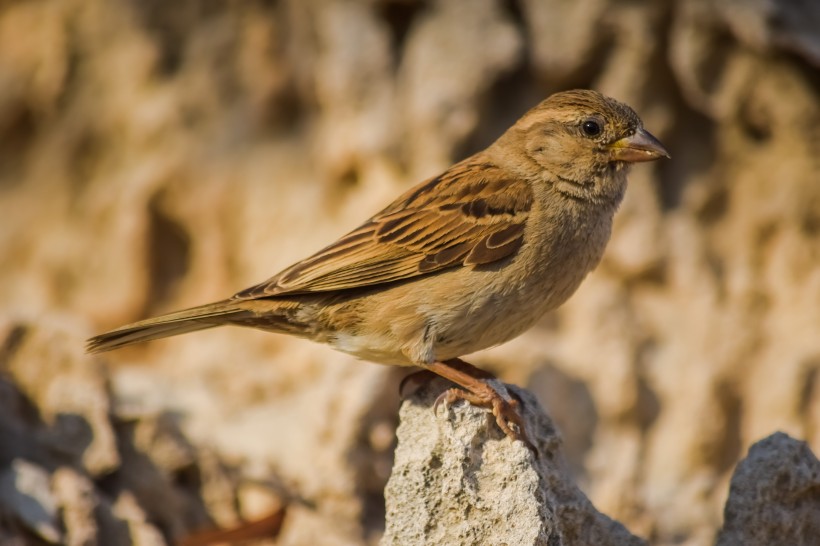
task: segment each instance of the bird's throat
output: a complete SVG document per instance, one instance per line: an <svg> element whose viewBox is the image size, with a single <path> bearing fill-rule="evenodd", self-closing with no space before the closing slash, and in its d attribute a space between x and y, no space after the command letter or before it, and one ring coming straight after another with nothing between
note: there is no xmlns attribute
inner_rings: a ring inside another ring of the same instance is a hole
<svg viewBox="0 0 820 546"><path fill-rule="evenodd" d="M621 172L604 173L598 177L583 182L573 180L559 175L555 175L554 189L561 195L572 200L588 203L600 206L608 206L617 207L623 199L626 187L625 173Z"/></svg>

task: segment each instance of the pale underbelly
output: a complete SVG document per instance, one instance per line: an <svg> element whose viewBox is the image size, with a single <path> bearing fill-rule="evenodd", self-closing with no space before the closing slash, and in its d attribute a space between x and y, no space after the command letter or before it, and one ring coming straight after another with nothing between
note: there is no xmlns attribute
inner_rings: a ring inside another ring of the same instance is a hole
<svg viewBox="0 0 820 546"><path fill-rule="evenodd" d="M357 328L333 332L322 340L340 351L377 363L410 366L455 358L504 343L520 335L537 323L545 313L559 306L570 297L600 258L605 242L605 237L582 257L575 256L569 251L577 246L570 240L546 249L524 247L515 261L526 263L527 267L517 267L514 261L500 268L478 271L465 267L405 284L363 301L351 302L362 319ZM444 292L442 286L452 287Z"/></svg>
<svg viewBox="0 0 820 546"><path fill-rule="evenodd" d="M496 296L463 300L451 305L437 304L426 302L416 305L412 310L405 307L395 316L380 315L357 332L336 332L324 340L335 349L365 360L383 364L409 366L451 359L502 344L518 336L533 326L544 313L559 304L546 294L530 295L523 293L509 295L505 298Z"/></svg>

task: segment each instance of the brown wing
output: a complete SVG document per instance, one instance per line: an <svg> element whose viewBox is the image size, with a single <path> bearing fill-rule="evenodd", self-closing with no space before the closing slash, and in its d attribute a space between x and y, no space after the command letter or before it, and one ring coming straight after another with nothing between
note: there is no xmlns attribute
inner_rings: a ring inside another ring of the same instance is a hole
<svg viewBox="0 0 820 546"><path fill-rule="evenodd" d="M281 295L354 289L402 280L456 266L470 266L490 263L512 255L522 245L525 222L532 203L532 190L526 182L510 176L491 164L472 159L457 164L444 173L414 188L358 228L309 258L297 263L265 282L237 293L234 298L249 299Z"/></svg>

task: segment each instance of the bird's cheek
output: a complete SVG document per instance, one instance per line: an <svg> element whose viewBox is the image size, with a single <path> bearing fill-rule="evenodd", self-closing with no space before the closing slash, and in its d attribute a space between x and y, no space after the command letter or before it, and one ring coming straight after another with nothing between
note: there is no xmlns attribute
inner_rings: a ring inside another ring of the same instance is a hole
<svg viewBox="0 0 820 546"><path fill-rule="evenodd" d="M543 167L549 169L555 166L566 162L568 158L573 158L576 154L562 146L557 142L552 143L541 143L532 147L529 154L533 160Z"/></svg>

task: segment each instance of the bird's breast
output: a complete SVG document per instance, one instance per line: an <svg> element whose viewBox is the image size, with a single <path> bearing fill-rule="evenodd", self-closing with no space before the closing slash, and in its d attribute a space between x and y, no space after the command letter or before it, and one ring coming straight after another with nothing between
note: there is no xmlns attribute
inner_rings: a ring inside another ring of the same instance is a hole
<svg viewBox="0 0 820 546"><path fill-rule="evenodd" d="M524 243L514 256L504 261L473 267L456 267L347 302L357 319L355 327L333 328L335 332L324 340L339 350L375 362L404 365L421 364L458 357L505 342L516 337L531 327L547 312L559 306L572 295L585 277L599 262L609 236L612 216L575 214L561 218L540 217L539 222L528 225Z"/></svg>

